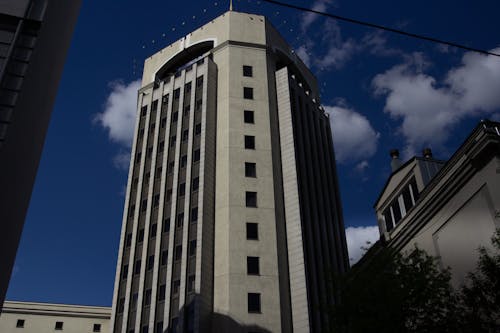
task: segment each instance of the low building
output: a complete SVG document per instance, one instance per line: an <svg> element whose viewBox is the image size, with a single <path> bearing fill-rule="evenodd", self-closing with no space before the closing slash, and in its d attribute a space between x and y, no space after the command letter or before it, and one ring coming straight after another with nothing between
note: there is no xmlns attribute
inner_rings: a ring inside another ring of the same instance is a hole
<svg viewBox="0 0 500 333"><path fill-rule="evenodd" d="M476 127L462 145L447 162L434 159L430 150L425 148L423 157L414 157L401 165L397 151L391 151L393 171L374 206L376 212L382 243L398 251L409 252L416 246L424 250L430 255L438 257L441 267L451 267L452 283L456 287L463 283L467 273L475 269L478 257L478 247L492 248L490 240L496 228L500 228L500 122L481 121Z"/></svg>
<svg viewBox="0 0 500 333"><path fill-rule="evenodd" d="M100 332L108 333L111 314L111 307L88 306L27 302L5 301L0 318L0 332L5 333L45 333L62 331L66 333L77 333Z"/></svg>

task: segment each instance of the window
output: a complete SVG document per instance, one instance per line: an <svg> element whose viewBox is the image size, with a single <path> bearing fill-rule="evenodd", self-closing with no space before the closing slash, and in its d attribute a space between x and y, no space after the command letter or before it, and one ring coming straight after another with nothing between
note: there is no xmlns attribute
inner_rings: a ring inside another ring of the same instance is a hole
<svg viewBox="0 0 500 333"><path fill-rule="evenodd" d="M197 191L199 188L199 177L195 177L193 180L192 186L192 190L195 191Z"/></svg>
<svg viewBox="0 0 500 333"><path fill-rule="evenodd" d="M144 299L144 305L150 305L151 303L151 289L147 289L145 292Z"/></svg>
<svg viewBox="0 0 500 333"><path fill-rule="evenodd" d="M243 76L248 77L252 77L253 75L253 70L252 66L244 65L243 68Z"/></svg>
<svg viewBox="0 0 500 333"><path fill-rule="evenodd" d="M147 158L150 159L153 151L153 147L148 147L147 152Z"/></svg>
<svg viewBox="0 0 500 333"><path fill-rule="evenodd" d="M259 269L259 257L248 256L247 259L247 274L250 275L258 275L260 274Z"/></svg>
<svg viewBox="0 0 500 333"><path fill-rule="evenodd" d="M176 136L174 135L175 136L171 136L170 141L170 147L171 147L175 146L176 140Z"/></svg>
<svg viewBox="0 0 500 333"><path fill-rule="evenodd" d="M144 237L144 229L140 229L138 235L138 241L139 243L143 241Z"/></svg>
<svg viewBox="0 0 500 333"><path fill-rule="evenodd" d="M93 324L93 332L101 332L101 324Z"/></svg>
<svg viewBox="0 0 500 333"><path fill-rule="evenodd" d="M162 286L161 284L159 288L158 299L159 301L163 301L165 300L166 286L164 283Z"/></svg>
<svg viewBox="0 0 500 333"><path fill-rule="evenodd" d="M147 199L144 199L141 204L141 211L144 212L146 211L147 207Z"/></svg>
<svg viewBox="0 0 500 333"><path fill-rule="evenodd" d="M135 208L135 204L131 205L129 209L129 213L128 215L129 217L133 217L134 216Z"/></svg>
<svg viewBox="0 0 500 333"><path fill-rule="evenodd" d="M126 265L124 265L122 269L122 279L126 279L128 274L128 268L129 268L128 264Z"/></svg>
<svg viewBox="0 0 500 333"><path fill-rule="evenodd" d="M143 106L141 109L141 116L146 116L147 112L147 106Z"/></svg>
<svg viewBox="0 0 500 333"><path fill-rule="evenodd" d="M203 76L201 76L197 78L196 81L196 85L197 87L201 87L203 84Z"/></svg>
<svg viewBox="0 0 500 333"><path fill-rule="evenodd" d="M159 322L156 325L156 332L160 333L163 332L163 321Z"/></svg>
<svg viewBox="0 0 500 333"><path fill-rule="evenodd" d="M198 208L196 207L194 208L192 208L191 213L191 222L197 222L198 218Z"/></svg>
<svg viewBox="0 0 500 333"><path fill-rule="evenodd" d="M135 177L133 181L133 188L137 188L139 179L137 178L139 177Z"/></svg>
<svg viewBox="0 0 500 333"><path fill-rule="evenodd" d="M136 154L136 158L135 162L138 163L140 162L142 154L143 153L139 152Z"/></svg>
<svg viewBox="0 0 500 333"><path fill-rule="evenodd" d="M245 135L244 138L244 145L245 149L255 149L255 136L251 136Z"/></svg>
<svg viewBox="0 0 500 333"><path fill-rule="evenodd" d="M183 226L184 214L185 213L179 213L177 216L177 228L181 228Z"/></svg>
<svg viewBox="0 0 500 333"><path fill-rule="evenodd" d="M253 223L250 222L246 223L246 234L247 240L258 240L258 225L257 223Z"/></svg>
<svg viewBox="0 0 500 333"><path fill-rule="evenodd" d="M162 118L161 121L161 127L164 128L166 127L166 118Z"/></svg>
<svg viewBox="0 0 500 333"><path fill-rule="evenodd" d="M177 111L173 113L172 116L172 122L174 122L178 121L178 113Z"/></svg>
<svg viewBox="0 0 500 333"><path fill-rule="evenodd" d="M135 264L134 273L135 275L136 273L136 275L140 273L141 264L141 260L136 260Z"/></svg>
<svg viewBox="0 0 500 333"><path fill-rule="evenodd" d="M188 275L188 282L187 286L188 292L194 291L195 287L195 277L194 275L190 275L189 277Z"/></svg>
<svg viewBox="0 0 500 333"><path fill-rule="evenodd" d="M255 178L256 176L256 163L249 162L245 162L245 177L250 177Z"/></svg>
<svg viewBox="0 0 500 333"><path fill-rule="evenodd" d="M120 298L118 304L118 310L117 308L118 313L123 313L124 310L125 298Z"/></svg>
<svg viewBox="0 0 500 333"><path fill-rule="evenodd" d="M155 222L153 225L152 223L150 230L151 238L157 237L156 236L157 230L157 225Z"/></svg>
<svg viewBox="0 0 500 333"><path fill-rule="evenodd" d="M189 116L190 109L190 105L186 105L184 108L183 116L185 117Z"/></svg>
<svg viewBox="0 0 500 333"><path fill-rule="evenodd" d="M173 288L172 286L173 292L173 294L176 295L179 293L180 281L181 280L174 280L173 283Z"/></svg>
<svg viewBox="0 0 500 333"><path fill-rule="evenodd" d="M172 189L168 189L166 193L166 200L168 203L171 199L172 195Z"/></svg>
<svg viewBox="0 0 500 333"><path fill-rule="evenodd" d="M187 163L187 155L183 155L181 156L180 167L182 168L186 167Z"/></svg>
<svg viewBox="0 0 500 333"><path fill-rule="evenodd" d="M148 333L148 326L146 325L145 324L142 328L141 333Z"/></svg>
<svg viewBox="0 0 500 333"><path fill-rule="evenodd" d="M161 257L161 265L163 266L167 264L168 256L168 252L169 251L165 250L163 252L162 250Z"/></svg>
<svg viewBox="0 0 500 333"><path fill-rule="evenodd" d="M182 137L182 141L184 142L188 140L189 134L189 130L187 129L186 128L183 132Z"/></svg>
<svg viewBox="0 0 500 333"><path fill-rule="evenodd" d="M200 135L201 133L201 123L199 123L195 125L195 135Z"/></svg>
<svg viewBox="0 0 500 333"><path fill-rule="evenodd" d="M24 328L25 320L21 319L18 319L16 325L17 328Z"/></svg>
<svg viewBox="0 0 500 333"><path fill-rule="evenodd" d="M182 256L182 247L181 245L177 245L175 248L175 260L180 260Z"/></svg>
<svg viewBox="0 0 500 333"><path fill-rule="evenodd" d="M126 239L126 246L127 248L131 246L132 238L132 233L128 233Z"/></svg>
<svg viewBox="0 0 500 333"><path fill-rule="evenodd" d="M191 82L189 82L185 84L185 92L190 92L191 90ZM190 71L192 69L192 65L191 67L190 65L191 68L189 69ZM188 70L187 68L186 71L188 71Z"/></svg>
<svg viewBox="0 0 500 333"><path fill-rule="evenodd" d="M154 133L155 127L155 123L152 123L150 126L150 133Z"/></svg>
<svg viewBox="0 0 500 333"><path fill-rule="evenodd" d="M251 99L255 98L253 96L253 88L248 87L244 87L244 99Z"/></svg>
<svg viewBox="0 0 500 333"><path fill-rule="evenodd" d="M161 178L162 168L161 166L157 168L155 178L157 179Z"/></svg>
<svg viewBox="0 0 500 333"><path fill-rule="evenodd" d="M248 293L248 312L251 313L260 313L261 311L261 305L260 294L258 293Z"/></svg>
<svg viewBox="0 0 500 333"><path fill-rule="evenodd" d="M152 103L152 111L156 111L158 106L158 100L154 100Z"/></svg>
<svg viewBox="0 0 500 333"><path fill-rule="evenodd" d="M56 322L55 326L55 330L62 330L63 328L63 322L58 322L60 321Z"/></svg>
<svg viewBox="0 0 500 333"><path fill-rule="evenodd" d="M131 306L132 309L135 309L137 305L138 297L138 293L136 292L137 293L133 293L132 297Z"/></svg>
<svg viewBox="0 0 500 333"><path fill-rule="evenodd" d="M158 150L160 153L164 151L164 141L162 141L159 143L159 147Z"/></svg>
<svg viewBox="0 0 500 333"><path fill-rule="evenodd" d="M196 100L195 105L195 111L200 111L202 107L202 105L203 103L201 99L197 99L199 100Z"/></svg>
<svg viewBox="0 0 500 333"><path fill-rule="evenodd" d="M170 230L170 218L166 218L164 222L163 232L169 232Z"/></svg>
<svg viewBox="0 0 500 333"><path fill-rule="evenodd" d="M179 99L180 97L180 88L178 88L174 90L174 99ZM179 74L180 76L180 72L178 72ZM177 73L176 74L177 76Z"/></svg>
<svg viewBox="0 0 500 333"><path fill-rule="evenodd" d="M154 266L154 255L151 255L148 257L147 270L152 270Z"/></svg>
<svg viewBox="0 0 500 333"><path fill-rule="evenodd" d="M185 194L185 183L181 183L183 184L180 184L179 189L179 196L184 196Z"/></svg>
<svg viewBox="0 0 500 333"><path fill-rule="evenodd" d="M196 253L196 248L197 244L196 240L192 240L190 241L189 250L189 256L194 256Z"/></svg>
<svg viewBox="0 0 500 333"><path fill-rule="evenodd" d="M153 199L153 205L154 207L158 207L159 206L159 202L160 196L159 194L156 194Z"/></svg>
<svg viewBox="0 0 500 333"><path fill-rule="evenodd" d="M246 207L257 207L257 192L254 192L246 191Z"/></svg>
<svg viewBox="0 0 500 333"><path fill-rule="evenodd" d="M254 122L254 111L246 110L244 110L244 123L248 123L253 124Z"/></svg>
<svg viewBox="0 0 500 333"><path fill-rule="evenodd" d="M193 162L198 162L200 159L200 149L196 149L193 154Z"/></svg>
<svg viewBox="0 0 500 333"><path fill-rule="evenodd" d="M170 161L168 164L167 169L168 174L171 174L173 171L174 165L174 161Z"/></svg>

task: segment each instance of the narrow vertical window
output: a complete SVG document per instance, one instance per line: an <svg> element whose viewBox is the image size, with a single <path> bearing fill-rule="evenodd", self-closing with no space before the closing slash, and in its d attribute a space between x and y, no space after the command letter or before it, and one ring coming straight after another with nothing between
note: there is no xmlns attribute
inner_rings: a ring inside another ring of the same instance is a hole
<svg viewBox="0 0 500 333"><path fill-rule="evenodd" d="M254 111L248 110L244 110L244 123L254 124Z"/></svg>
<svg viewBox="0 0 500 333"><path fill-rule="evenodd" d="M246 232L247 240L258 240L258 225L257 223L253 223L250 222L246 223Z"/></svg>
<svg viewBox="0 0 500 333"><path fill-rule="evenodd" d="M244 145L245 149L255 149L255 136L244 135Z"/></svg>
<svg viewBox="0 0 500 333"><path fill-rule="evenodd" d="M246 207L257 207L257 192L246 191Z"/></svg>
<svg viewBox="0 0 500 333"><path fill-rule="evenodd" d="M248 312L251 313L260 313L261 311L261 303L260 294L258 293L248 293Z"/></svg>
<svg viewBox="0 0 500 333"><path fill-rule="evenodd" d="M260 273L259 261L259 257L249 256L247 258L247 274L250 275L259 275Z"/></svg>
<svg viewBox="0 0 500 333"><path fill-rule="evenodd" d="M245 162L245 177L255 178L256 176L256 163L249 162Z"/></svg>
<svg viewBox="0 0 500 333"><path fill-rule="evenodd" d="M244 87L243 95L244 99L254 99L253 88L249 87Z"/></svg>
<svg viewBox="0 0 500 333"><path fill-rule="evenodd" d="M244 65L243 68L243 76L248 77L252 77L253 75L253 70L252 66Z"/></svg>

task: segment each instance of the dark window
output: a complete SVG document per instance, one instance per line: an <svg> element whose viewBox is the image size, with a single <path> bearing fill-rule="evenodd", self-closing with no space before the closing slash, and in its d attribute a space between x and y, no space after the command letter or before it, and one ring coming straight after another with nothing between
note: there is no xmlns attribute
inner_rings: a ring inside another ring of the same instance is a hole
<svg viewBox="0 0 500 333"><path fill-rule="evenodd" d="M162 104L164 105L168 104L169 99L169 95L168 94L162 97Z"/></svg>
<svg viewBox="0 0 500 333"><path fill-rule="evenodd" d="M183 132L182 136L182 140L183 142L188 140L189 134L189 130L187 129L186 128Z"/></svg>
<svg viewBox="0 0 500 333"><path fill-rule="evenodd" d="M251 313L260 313L261 311L261 305L260 294L258 293L248 293L248 312Z"/></svg>
<svg viewBox="0 0 500 333"><path fill-rule="evenodd" d="M18 319L16 325L17 328L23 328L25 323L25 320L21 319Z"/></svg>
<svg viewBox="0 0 500 333"><path fill-rule="evenodd" d="M184 213L179 213L177 216L177 228L181 228L183 225L184 217Z"/></svg>
<svg viewBox="0 0 500 333"><path fill-rule="evenodd" d="M199 100L196 100L195 105L195 109L196 111L200 111L202 107L202 105L203 103L201 99L197 99Z"/></svg>
<svg viewBox="0 0 500 333"><path fill-rule="evenodd" d="M193 191L197 191L199 188L199 177L197 177L193 179L192 188Z"/></svg>
<svg viewBox="0 0 500 333"><path fill-rule="evenodd" d="M151 225L150 232L151 235L149 236L152 238L156 237L157 229L157 224L155 223Z"/></svg>
<svg viewBox="0 0 500 333"><path fill-rule="evenodd" d="M174 161L170 161L167 167L167 171L169 175L170 174L173 172L174 165Z"/></svg>
<svg viewBox="0 0 500 333"><path fill-rule="evenodd" d="M168 252L169 251L165 250L163 252L162 250L161 259L161 265L163 266L167 264L168 258Z"/></svg>
<svg viewBox="0 0 500 333"><path fill-rule="evenodd" d="M136 308L138 299L138 293L136 292L137 293L133 293L132 297L131 308L134 309Z"/></svg>
<svg viewBox="0 0 500 333"><path fill-rule="evenodd" d="M196 248L197 244L196 240L192 240L190 241L189 250L189 256L194 256L196 253Z"/></svg>
<svg viewBox="0 0 500 333"><path fill-rule="evenodd" d="M148 329L149 329L147 325L144 325L142 328L141 333L148 333Z"/></svg>
<svg viewBox="0 0 500 333"><path fill-rule="evenodd" d="M93 332L101 332L101 324L93 324Z"/></svg>
<svg viewBox="0 0 500 333"><path fill-rule="evenodd" d="M200 149L196 149L193 154L193 162L198 162L200 159Z"/></svg>
<svg viewBox="0 0 500 333"><path fill-rule="evenodd" d="M154 133L155 125L155 123L152 123L150 126L150 132L153 133Z"/></svg>
<svg viewBox="0 0 500 333"><path fill-rule="evenodd" d="M137 188L139 179L137 178L139 177L135 177L133 181L133 188Z"/></svg>
<svg viewBox="0 0 500 333"><path fill-rule="evenodd" d="M249 123L253 124L254 122L254 111L246 110L244 112L244 123Z"/></svg>
<svg viewBox="0 0 500 333"><path fill-rule="evenodd" d="M181 155L180 167L182 168L186 167L187 163L187 155L183 155L182 157Z"/></svg>
<svg viewBox="0 0 500 333"><path fill-rule="evenodd" d="M134 216L135 208L135 204L134 204L130 206L129 211L129 215L127 216L132 217Z"/></svg>
<svg viewBox="0 0 500 333"><path fill-rule="evenodd" d="M118 304L118 310L117 308L118 313L123 313L124 310L125 298L120 298Z"/></svg>
<svg viewBox="0 0 500 333"><path fill-rule="evenodd" d="M152 103L152 108L151 106L152 111L156 111L158 106L158 100L154 100Z"/></svg>
<svg viewBox="0 0 500 333"><path fill-rule="evenodd" d="M141 242L143 242L144 236L144 229L140 229L138 235L138 240L139 244Z"/></svg>
<svg viewBox="0 0 500 333"><path fill-rule="evenodd" d="M168 203L171 199L172 195L172 189L168 189L166 193L166 200Z"/></svg>
<svg viewBox="0 0 500 333"><path fill-rule="evenodd" d="M248 87L244 87L244 99L251 99L255 98L253 96L253 88Z"/></svg>
<svg viewBox="0 0 500 333"><path fill-rule="evenodd" d="M151 255L148 257L147 270L152 270L154 266L154 255Z"/></svg>
<svg viewBox="0 0 500 333"><path fill-rule="evenodd" d="M177 111L173 113L172 116L172 122L176 122L178 119L178 113Z"/></svg>
<svg viewBox="0 0 500 333"><path fill-rule="evenodd" d="M177 245L175 248L175 260L180 260L182 257L182 245Z"/></svg>
<svg viewBox="0 0 500 333"><path fill-rule="evenodd" d="M178 88L174 90L174 99L179 99L180 95L180 88ZM177 73L176 74L177 76Z"/></svg>
<svg viewBox="0 0 500 333"><path fill-rule="evenodd" d="M251 177L255 178L256 176L256 163L249 162L245 162L245 177Z"/></svg>
<svg viewBox="0 0 500 333"><path fill-rule="evenodd" d="M419 198L419 194L418 189L415 178L412 178L410 182L411 190L413 194L414 199L415 203Z"/></svg>
<svg viewBox="0 0 500 333"><path fill-rule="evenodd" d="M246 191L246 207L257 207L257 192L254 192Z"/></svg>
<svg viewBox="0 0 500 333"><path fill-rule="evenodd" d="M126 247L130 247L131 246L132 238L132 233L128 233L127 235L126 242Z"/></svg>
<svg viewBox="0 0 500 333"><path fill-rule="evenodd" d="M250 275L258 275L260 274L259 265L259 257L248 256L247 259L247 274Z"/></svg>
<svg viewBox="0 0 500 333"><path fill-rule="evenodd" d="M197 222L198 218L198 208L196 207L191 209L191 222Z"/></svg>
<svg viewBox="0 0 500 333"><path fill-rule="evenodd" d="M150 176L150 172L147 172L144 177L144 181L146 185L147 184L149 183ZM144 201L146 201L145 199Z"/></svg>
<svg viewBox="0 0 500 333"><path fill-rule="evenodd" d="M190 275L189 277L188 275L188 281L187 286L188 292L190 292L194 290L195 288L195 277L194 275Z"/></svg>
<svg viewBox="0 0 500 333"><path fill-rule="evenodd" d="M141 128L140 130L139 139L142 139L144 134L144 128Z"/></svg>
<svg viewBox="0 0 500 333"><path fill-rule="evenodd" d="M392 216L391 215L390 208L387 208L384 212L383 214L384 216L386 227L386 231L388 232L392 230L393 228Z"/></svg>
<svg viewBox="0 0 500 333"><path fill-rule="evenodd" d="M166 286L164 283L162 286L161 284L159 288L158 299L159 301L163 301L165 300Z"/></svg>
<svg viewBox="0 0 500 333"><path fill-rule="evenodd" d="M255 136L251 136L245 135L244 138L244 145L245 149L255 149Z"/></svg>
<svg viewBox="0 0 500 333"><path fill-rule="evenodd" d="M250 240L258 240L258 224L256 223L252 223L248 222L250 223L246 223L246 231L247 239Z"/></svg>
<svg viewBox="0 0 500 333"><path fill-rule="evenodd" d="M136 260L135 264L134 273L135 275L136 273L136 275L140 273L141 265L141 260Z"/></svg>
<svg viewBox="0 0 500 333"><path fill-rule="evenodd" d="M170 141L170 147L171 147L175 146L176 140L176 136L174 135L175 136L171 136Z"/></svg>
<svg viewBox="0 0 500 333"><path fill-rule="evenodd" d="M170 230L170 218L166 218L164 222L164 224L163 231L165 232L169 232Z"/></svg>
<svg viewBox="0 0 500 333"><path fill-rule="evenodd" d="M142 154L143 153L139 152L136 154L136 158L135 162L138 163L140 162Z"/></svg>
<svg viewBox="0 0 500 333"><path fill-rule="evenodd" d="M161 121L161 127L164 128L165 128L166 124L166 118L162 118Z"/></svg>
<svg viewBox="0 0 500 333"><path fill-rule="evenodd" d="M186 105L184 108L184 111L183 116L186 117L189 115L190 109L190 105Z"/></svg>
<svg viewBox="0 0 500 333"><path fill-rule="evenodd" d="M185 194L185 183L181 183L179 187L179 196L184 196Z"/></svg>
<svg viewBox="0 0 500 333"><path fill-rule="evenodd" d="M392 208L394 216L394 224L397 224L401 219L402 218L401 213L400 207L397 197L393 202L391 206L392 206Z"/></svg>
<svg viewBox="0 0 500 333"><path fill-rule="evenodd" d="M173 294L176 295L179 293L180 281L181 280L174 280L173 283Z"/></svg>
<svg viewBox="0 0 500 333"><path fill-rule="evenodd" d="M147 112L147 106L143 106L141 109L141 116L146 116Z"/></svg>
<svg viewBox="0 0 500 333"><path fill-rule="evenodd" d="M128 274L128 270L129 266L128 265L124 265L122 269L122 279L126 279Z"/></svg>
<svg viewBox="0 0 500 333"><path fill-rule="evenodd" d="M196 85L197 87L201 87L203 84L203 76L201 76L197 78L196 81Z"/></svg>
<svg viewBox="0 0 500 333"><path fill-rule="evenodd" d="M253 70L252 66L244 65L243 68L243 76L248 77L252 77L253 75Z"/></svg>
<svg viewBox="0 0 500 333"><path fill-rule="evenodd" d="M145 292L144 299L144 305L150 305L151 303L151 289L147 289Z"/></svg>
<svg viewBox="0 0 500 333"><path fill-rule="evenodd" d="M161 141L159 144L158 152L163 152L164 150L164 141Z"/></svg>
<svg viewBox="0 0 500 333"><path fill-rule="evenodd" d="M190 92L191 90L191 82L189 82L185 84L185 92ZM188 71L187 68L186 71ZM192 70L192 65L191 68Z"/></svg>
<svg viewBox="0 0 500 333"><path fill-rule="evenodd" d="M141 207L141 211L144 212L146 211L147 207L147 199L143 199L145 200L142 200ZM146 179L148 179L147 177Z"/></svg>
<svg viewBox="0 0 500 333"><path fill-rule="evenodd" d="M160 196L159 194L156 194L153 199L153 205L154 207L158 207L159 206Z"/></svg>
<svg viewBox="0 0 500 333"><path fill-rule="evenodd" d="M411 209L413 205L410 192L409 186L408 185L405 189L404 187L402 194L406 213Z"/></svg>
<svg viewBox="0 0 500 333"><path fill-rule="evenodd" d="M158 167L156 173L155 178L157 179L161 178L162 167Z"/></svg>
<svg viewBox="0 0 500 333"><path fill-rule="evenodd" d="M162 333L163 331L163 321L159 322L156 325L156 332L158 333Z"/></svg>
<svg viewBox="0 0 500 333"><path fill-rule="evenodd" d="M56 322L55 326L55 330L62 330L63 328L63 322Z"/></svg>
<svg viewBox="0 0 500 333"><path fill-rule="evenodd" d="M201 123L197 124L195 126L195 135L200 135L201 133Z"/></svg>

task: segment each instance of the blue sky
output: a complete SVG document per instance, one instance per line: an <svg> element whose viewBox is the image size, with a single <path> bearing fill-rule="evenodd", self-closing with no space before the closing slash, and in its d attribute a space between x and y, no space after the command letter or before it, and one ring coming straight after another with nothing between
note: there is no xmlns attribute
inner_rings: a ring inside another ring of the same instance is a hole
<svg viewBox="0 0 500 333"><path fill-rule="evenodd" d="M18 300L103 305L111 305L115 269L127 173L126 169L135 105L135 94L144 58L224 12L228 7L228 1L185 1L182 8L172 1L84 1L67 60L46 141L7 298ZM359 256L358 248L367 240L377 235L373 204L390 172L388 150L398 147L406 158L421 151L424 146L431 146L436 158L447 159L481 118L500 119L500 58L480 56L475 54L301 13L252 0L234 1L237 10L266 15L316 74L321 88L322 102L331 116L347 233L354 257ZM414 2L389 0L371 1L350 0L320 1L293 0L296 4L452 41L500 53L500 3L493 1L474 2L463 0L422 1Z"/></svg>

